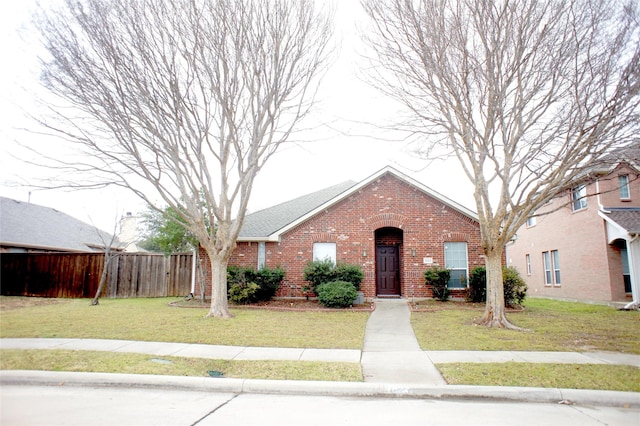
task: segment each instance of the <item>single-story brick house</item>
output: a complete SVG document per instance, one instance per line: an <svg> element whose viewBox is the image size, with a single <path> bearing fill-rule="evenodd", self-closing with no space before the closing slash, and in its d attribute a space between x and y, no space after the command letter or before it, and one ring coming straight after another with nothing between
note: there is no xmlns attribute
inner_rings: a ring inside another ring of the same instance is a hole
<svg viewBox="0 0 640 426"><path fill-rule="evenodd" d="M484 264L478 219L475 213L391 167L386 167L360 182L348 181L248 215L230 261L230 265L255 267L283 267L286 271L286 279L276 295L282 297L305 297L304 287L308 284L303 277L304 266L311 260L329 258L338 263L358 264L363 268L364 278L361 289L368 300L377 297L429 297L430 293L424 283L423 272L431 266L444 266L452 270L452 278L449 283L451 290L464 290L467 286L469 270Z"/></svg>

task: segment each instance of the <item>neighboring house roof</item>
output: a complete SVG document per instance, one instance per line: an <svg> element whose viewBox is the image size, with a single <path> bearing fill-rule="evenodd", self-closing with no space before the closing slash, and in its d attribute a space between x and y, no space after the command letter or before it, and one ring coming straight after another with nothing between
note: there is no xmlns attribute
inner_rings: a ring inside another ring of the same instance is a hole
<svg viewBox="0 0 640 426"><path fill-rule="evenodd" d="M608 219L616 224L623 229L629 234L640 234L640 208L606 208L602 212Z"/></svg>
<svg viewBox="0 0 640 426"><path fill-rule="evenodd" d="M105 245L111 242L111 235L73 217L52 208L15 200L0 196L0 246L19 247L52 251L81 251L85 252L105 249ZM113 246L120 244L116 239Z"/></svg>
<svg viewBox="0 0 640 426"><path fill-rule="evenodd" d="M410 185L415 187L446 205L477 221L478 217L476 213L411 178L391 167L386 167L358 183L348 181L266 209L247 215L239 237L239 241L277 241L282 234L314 216L320 212L341 201L386 174L392 175Z"/></svg>

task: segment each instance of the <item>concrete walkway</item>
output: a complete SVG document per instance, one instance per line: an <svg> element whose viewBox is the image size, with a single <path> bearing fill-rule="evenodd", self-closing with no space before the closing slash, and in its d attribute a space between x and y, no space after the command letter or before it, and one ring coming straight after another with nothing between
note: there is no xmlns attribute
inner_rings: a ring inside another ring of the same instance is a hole
<svg viewBox="0 0 640 426"><path fill-rule="evenodd" d="M366 325L365 335L361 363L365 382L432 385L446 385L445 381L428 356L420 347L410 323L410 310L405 299L377 299L376 308L372 313Z"/></svg>

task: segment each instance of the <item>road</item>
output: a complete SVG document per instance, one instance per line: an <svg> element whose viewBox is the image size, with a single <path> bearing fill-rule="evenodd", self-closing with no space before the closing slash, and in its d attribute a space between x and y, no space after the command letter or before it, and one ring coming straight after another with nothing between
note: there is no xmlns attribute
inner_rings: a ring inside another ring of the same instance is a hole
<svg viewBox="0 0 640 426"><path fill-rule="evenodd" d="M374 398L255 394L109 387L78 387L61 384L58 386L24 385L3 385L0 389L0 422L3 426L18 425L137 425L170 425L174 426L243 425L365 425L519 425L623 425L640 424L640 409L634 408L595 407L574 405L466 400L446 400L403 398Z"/></svg>

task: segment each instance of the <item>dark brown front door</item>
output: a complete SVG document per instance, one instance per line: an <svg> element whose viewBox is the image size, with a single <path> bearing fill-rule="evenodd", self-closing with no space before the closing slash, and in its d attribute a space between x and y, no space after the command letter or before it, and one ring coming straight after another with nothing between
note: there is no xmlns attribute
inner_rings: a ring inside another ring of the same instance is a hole
<svg viewBox="0 0 640 426"><path fill-rule="evenodd" d="M386 295L399 295L400 293L399 273L398 264L398 250L396 246L376 246L376 271L377 295L385 296Z"/></svg>

